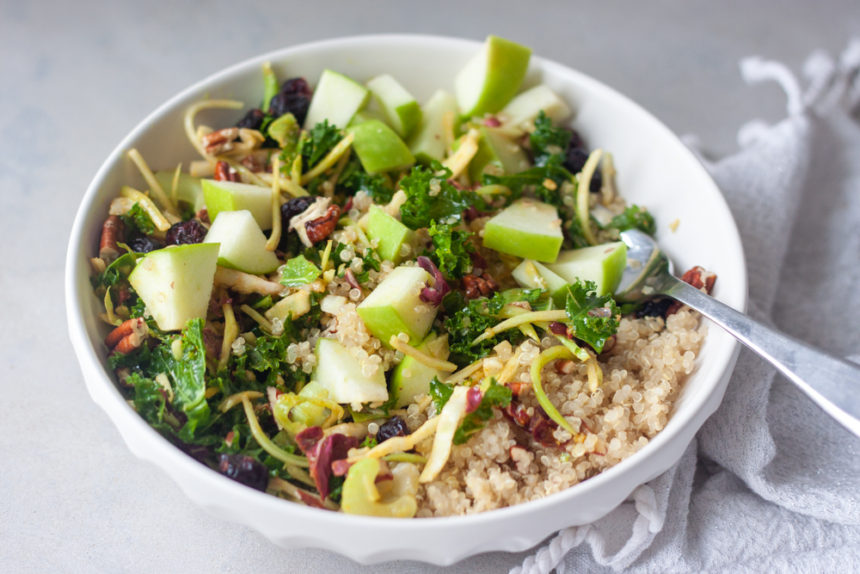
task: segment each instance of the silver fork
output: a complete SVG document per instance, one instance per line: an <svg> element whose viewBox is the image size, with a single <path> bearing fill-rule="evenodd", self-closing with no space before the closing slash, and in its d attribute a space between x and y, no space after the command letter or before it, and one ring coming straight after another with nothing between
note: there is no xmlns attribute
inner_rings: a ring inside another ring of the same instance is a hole
<svg viewBox="0 0 860 574"><path fill-rule="evenodd" d="M772 364L803 391L827 413L856 435L860 437L860 367L816 349L800 341L768 327L731 308L674 276L671 263L652 238L638 229L621 232L621 238L628 248L628 264L616 293L616 299L622 302L640 302L657 295L669 296L701 313Z"/></svg>

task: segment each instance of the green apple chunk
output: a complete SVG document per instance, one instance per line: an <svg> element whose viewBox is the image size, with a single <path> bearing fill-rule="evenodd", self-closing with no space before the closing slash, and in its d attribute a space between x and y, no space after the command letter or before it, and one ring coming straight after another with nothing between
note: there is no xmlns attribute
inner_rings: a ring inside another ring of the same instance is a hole
<svg viewBox="0 0 860 574"><path fill-rule="evenodd" d="M313 95L304 124L304 129L312 129L316 124L326 120L331 124L340 127L347 126L352 118L364 105L367 100L369 92L366 88L345 75L326 69L322 74Z"/></svg>
<svg viewBox="0 0 860 574"><path fill-rule="evenodd" d="M409 136L421 121L422 111L415 98L398 82L391 75L384 74L374 78L367 82L366 87L370 90L384 112L389 124L401 137L405 138Z"/></svg>
<svg viewBox="0 0 860 574"><path fill-rule="evenodd" d="M412 234L411 230L398 220L390 215L383 209L374 205L369 210L366 222L366 232L369 239L378 241L376 251L383 260L389 260L396 263L401 259L400 251L403 244L409 240Z"/></svg>
<svg viewBox="0 0 860 574"><path fill-rule="evenodd" d="M469 164L469 176L473 182L480 182L482 174L486 171L499 175L519 173L529 168L530 164L529 160L521 146L498 130L484 126L477 129L481 135L477 152Z"/></svg>
<svg viewBox="0 0 860 574"><path fill-rule="evenodd" d="M533 122L538 116L540 111L544 111L547 117L554 123L559 123L568 118L571 112L567 104L546 85L540 84L517 95L500 113L505 123L511 126L520 126L528 122Z"/></svg>
<svg viewBox="0 0 860 574"><path fill-rule="evenodd" d="M177 182L175 193L175 200L188 204L196 213L205 207L205 203L200 179L184 173L180 173ZM171 171L159 171L154 174L159 184L168 196L173 197L173 185L175 173Z"/></svg>
<svg viewBox="0 0 860 574"><path fill-rule="evenodd" d="M468 117L498 112L511 100L517 92L527 70L531 53L529 48L499 37L490 35L486 40L480 52L460 71L455 80L455 92L460 109Z"/></svg>
<svg viewBox="0 0 860 574"><path fill-rule="evenodd" d="M517 266L512 272L513 279L522 287L529 289L533 289L538 288L548 292L555 300L559 298L563 299L565 288L568 282L539 262L530 259L526 259Z"/></svg>
<svg viewBox="0 0 860 574"><path fill-rule="evenodd" d="M410 148L417 161L428 165L432 160L443 161L446 152L445 129L445 118L449 113L452 121L456 121L458 114L457 102L453 95L443 90L437 90L423 106L423 116L420 124L408 143Z"/></svg>
<svg viewBox="0 0 860 574"><path fill-rule="evenodd" d="M353 148L363 167L368 173L373 174L404 168L414 163L414 157L404 142L389 126L378 120L371 120L349 127L347 131L354 135Z"/></svg>
<svg viewBox="0 0 860 574"><path fill-rule="evenodd" d="M387 119L382 111L379 107L368 104L365 108L355 114L347 127L351 127L373 120L381 121L387 124Z"/></svg>
<svg viewBox="0 0 860 574"><path fill-rule="evenodd" d="M218 264L222 266L253 274L265 274L274 270L279 266L279 261L275 253L266 249L266 238L250 211L246 210L239 211L223 211L218 214L211 226L204 240L205 243L216 243L220 244Z"/></svg>
<svg viewBox="0 0 860 574"><path fill-rule="evenodd" d="M189 320L196 318L205 318L213 286L214 276L216 270L219 246L210 243L173 246L150 252L139 260L129 276L129 282L142 300L162 331L181 330Z"/></svg>
<svg viewBox="0 0 860 574"><path fill-rule="evenodd" d="M484 229L483 246L503 253L544 262L555 261L563 241L561 222L555 207L532 199L521 199L502 211L487 222Z"/></svg>
<svg viewBox="0 0 860 574"><path fill-rule="evenodd" d="M568 283L573 283L577 280L594 281L598 295L613 294L619 283L627 261L626 254L627 248L623 242L615 242L562 252L554 263L548 265L549 268Z"/></svg>
<svg viewBox="0 0 860 574"><path fill-rule="evenodd" d="M413 357L407 355L394 369L391 380L391 391L397 397L395 408L402 408L411 403L417 396L429 393L430 384L434 377L444 380L448 373L439 370L423 364ZM447 335L438 336L432 333L416 348L435 358L447 360L449 352Z"/></svg>
<svg viewBox="0 0 860 574"><path fill-rule="evenodd" d="M272 229L272 190L266 187L235 182L204 179L201 184L210 221L214 221L220 212L246 210L250 212L262 230Z"/></svg>
<svg viewBox="0 0 860 574"><path fill-rule="evenodd" d="M368 296L357 308L358 313L368 330L388 347L391 337L406 332L412 342L421 341L430 329L436 314L437 308L420 300L420 292L431 278L428 272L418 266L402 266L394 269Z"/></svg>
<svg viewBox="0 0 860 574"><path fill-rule="evenodd" d="M329 395L335 402L352 404L384 401L388 399L388 394L384 370L379 366L372 376L366 376L360 360L352 355L346 347L336 340L327 338L322 338L317 341L316 350L317 366L312 377Z"/></svg>

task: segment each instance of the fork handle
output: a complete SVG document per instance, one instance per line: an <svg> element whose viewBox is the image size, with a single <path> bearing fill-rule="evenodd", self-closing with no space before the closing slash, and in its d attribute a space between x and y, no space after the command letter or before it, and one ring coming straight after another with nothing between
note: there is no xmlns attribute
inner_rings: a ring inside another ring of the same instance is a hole
<svg viewBox="0 0 860 574"><path fill-rule="evenodd" d="M856 435L860 437L860 368L842 359L829 355L806 344L766 326L737 311L677 278L659 290L698 311L731 334L748 347L766 359L803 391L826 412Z"/></svg>

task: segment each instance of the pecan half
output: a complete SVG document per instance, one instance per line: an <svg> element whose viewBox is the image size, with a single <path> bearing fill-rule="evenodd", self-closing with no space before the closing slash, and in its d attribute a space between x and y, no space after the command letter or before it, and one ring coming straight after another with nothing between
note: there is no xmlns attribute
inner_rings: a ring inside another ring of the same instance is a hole
<svg viewBox="0 0 860 574"><path fill-rule="evenodd" d="M108 334L104 341L106 346L111 349L111 353L117 352L122 353L127 353L139 347L143 342L148 332L147 325L143 318L133 318L125 321Z"/></svg>
<svg viewBox="0 0 860 574"><path fill-rule="evenodd" d="M487 297L499 289L499 286L493 278L488 273L484 272L480 276L474 275L465 275L462 279L463 288L467 299L474 299L480 297Z"/></svg>
<svg viewBox="0 0 860 574"><path fill-rule="evenodd" d="M107 263L113 261L119 254L119 249L117 242L123 240L124 228L122 220L116 215L110 215L104 222L100 238L99 249L99 257Z"/></svg>
<svg viewBox="0 0 860 574"><path fill-rule="evenodd" d="M340 217L340 208L336 205L330 205L324 214L320 217L305 223L305 229L309 240L313 245L327 238L334 230Z"/></svg>
<svg viewBox="0 0 860 574"><path fill-rule="evenodd" d="M711 294L717 277L715 273L708 271L700 266L695 266L684 273L681 279L699 290L704 289L706 293Z"/></svg>
<svg viewBox="0 0 860 574"><path fill-rule="evenodd" d="M212 132L202 137L201 142L205 152L209 155L215 155L233 150L234 142L239 136L239 128L235 127L231 127Z"/></svg>
<svg viewBox="0 0 860 574"><path fill-rule="evenodd" d="M681 279L697 289L701 290L708 294L711 294L717 277L715 273L708 271L700 266L695 266L688 270L682 275ZM666 317L673 314L680 310L683 304L677 301L671 303L666 311Z"/></svg>
<svg viewBox="0 0 860 574"><path fill-rule="evenodd" d="M240 178L239 173L225 161L218 161L215 165L213 178L217 181L224 181L239 182Z"/></svg>

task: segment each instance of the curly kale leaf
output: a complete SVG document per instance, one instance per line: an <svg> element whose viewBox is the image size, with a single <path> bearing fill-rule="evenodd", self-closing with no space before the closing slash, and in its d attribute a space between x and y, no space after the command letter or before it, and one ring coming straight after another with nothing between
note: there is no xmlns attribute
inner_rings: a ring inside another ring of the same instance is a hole
<svg viewBox="0 0 860 574"><path fill-rule="evenodd" d="M395 192L387 177L381 174L368 174L362 167L360 163L357 159L352 159L347 165L338 181L338 188L346 192L347 195L353 195L359 191L363 191L372 197L375 203L386 204L390 202Z"/></svg>
<svg viewBox="0 0 860 574"><path fill-rule="evenodd" d="M310 170L334 148L342 138L342 134L339 127L329 124L327 120L323 120L323 122L318 123L307 133L307 137L301 140L298 151L302 156L303 171Z"/></svg>
<svg viewBox="0 0 860 574"><path fill-rule="evenodd" d="M372 247L367 247L362 255L363 267L363 271L354 274L355 277L359 284L363 284L367 282L369 278L369 272L371 269L378 272L381 268L381 260L377 253Z"/></svg>
<svg viewBox="0 0 860 574"><path fill-rule="evenodd" d="M449 335L450 360L458 365L463 366L486 356L500 341L507 340L515 344L521 341L523 336L519 330L511 329L483 341L473 346L472 342L486 330L501 321L500 313L506 304L522 300L533 306L541 296L541 289L526 290L520 289L512 289L496 293L490 298L478 298L467 301L459 291L452 291L443 300L443 305L448 316L444 321L444 327Z"/></svg>
<svg viewBox="0 0 860 574"><path fill-rule="evenodd" d="M572 176L562 164L563 158L558 155L552 155L547 157L544 164L515 174L500 176L484 174L482 179L483 185L501 185L511 189L511 199L519 198L523 193L527 192L539 200L560 208L563 204L562 185L566 182L571 181Z"/></svg>
<svg viewBox="0 0 860 574"><path fill-rule="evenodd" d="M569 286L565 306L565 310L574 330L575 337L587 343L598 353L602 352L605 343L618 329L618 310L615 302L610 295L597 296L595 282L578 280Z"/></svg>
<svg viewBox="0 0 860 574"><path fill-rule="evenodd" d="M545 166L552 156L562 158L570 142L572 136L571 132L562 128L554 127L551 120L547 117L542 109L534 123L535 129L530 136L531 149L533 154L535 165L540 166Z"/></svg>
<svg viewBox="0 0 860 574"><path fill-rule="evenodd" d="M139 203L134 203L127 213L119 217L127 230L132 232L136 229L140 234L151 235L155 230L155 226L150 217Z"/></svg>
<svg viewBox="0 0 860 574"><path fill-rule="evenodd" d="M470 239L472 232L455 230L452 225L431 223L428 231L432 241L434 248L430 255L434 262L446 277L460 279L473 268L470 253L475 251Z"/></svg>
<svg viewBox="0 0 860 574"><path fill-rule="evenodd" d="M651 214L644 208L635 205L631 205L624 210L624 212L614 217L607 227L617 229L619 232L631 229L638 229L652 236L655 234L656 230L655 220Z"/></svg>
<svg viewBox="0 0 860 574"><path fill-rule="evenodd" d="M203 337L203 319L193 319L188 322L179 337L174 336L166 337L159 345L152 348L145 345L125 355L115 354L110 359L111 368L125 367L131 370L127 382L135 387L134 404L140 414L162 431L167 428L159 425L169 419L171 423L170 429L176 431L180 425L177 418L171 415L171 410L187 419L176 435L188 443L195 439L195 432L210 422L210 409L205 397L206 387L205 375L206 367ZM166 374L172 396L168 402L166 390L156 379L159 374ZM178 340L181 345L178 359L174 354L174 343Z"/></svg>
<svg viewBox="0 0 860 574"><path fill-rule="evenodd" d="M179 436L193 437L197 427L208 422L210 411L205 397L206 387L205 375L206 367L205 347L203 340L203 318L190 320L181 334L181 353L179 359L175 358L171 349L163 348L162 357L174 392L173 405L187 415L187 421Z"/></svg>
<svg viewBox="0 0 860 574"><path fill-rule="evenodd" d="M419 165L413 168L409 175L401 179L400 186L407 196L407 200L401 207L402 222L411 229L428 228L434 221L449 224L459 221L464 211L475 204L475 193L461 191L448 181L452 174L450 170L444 167L438 162L433 162L429 169Z"/></svg>
<svg viewBox="0 0 860 574"><path fill-rule="evenodd" d="M101 286L109 287L113 286L126 279L134 268L138 259L144 255L143 253L127 252L116 259L101 273L92 277L91 282L94 288Z"/></svg>

